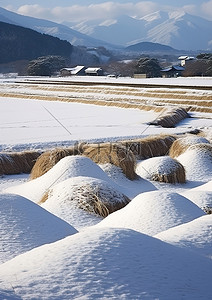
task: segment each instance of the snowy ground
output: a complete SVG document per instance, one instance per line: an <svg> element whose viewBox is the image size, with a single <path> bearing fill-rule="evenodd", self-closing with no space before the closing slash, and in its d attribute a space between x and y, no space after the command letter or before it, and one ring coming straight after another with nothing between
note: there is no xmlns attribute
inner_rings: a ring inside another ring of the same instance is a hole
<svg viewBox="0 0 212 300"><path fill-rule="evenodd" d="M110 165L97 165L86 158L64 158L46 174L30 182L26 174L3 176L0 180L0 230L1 234L0 249L0 299L133 299L186 299L211 299L210 284L212 273L212 215L206 215L203 209L206 205L212 207L212 159L206 155L196 156L191 152L180 159L188 170L187 182L183 184L166 184L139 177L133 181L126 178L118 168ZM212 127L212 115L205 113L192 113L193 118L186 119L171 129L149 126L148 122L158 117L156 112L84 104L11 98L1 97L0 102L0 151L20 151L28 149L44 150L60 146L72 145L77 141L104 142L164 133L183 133L198 128L206 132L210 142ZM117 195L122 193L129 197L131 201L128 205L104 218L95 216L79 209L74 201L69 201L76 193L76 187L83 183L103 186L109 197L110 190ZM189 79L184 85L211 85L212 79ZM50 190L50 196L42 205L37 204L45 192ZM180 77L176 83L182 84ZM125 80L108 78L107 80ZM12 82L14 78L6 80Z"/></svg>

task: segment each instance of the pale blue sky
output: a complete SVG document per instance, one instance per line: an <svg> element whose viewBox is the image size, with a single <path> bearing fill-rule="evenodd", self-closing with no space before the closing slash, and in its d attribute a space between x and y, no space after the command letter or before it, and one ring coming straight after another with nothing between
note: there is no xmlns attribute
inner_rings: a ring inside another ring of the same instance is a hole
<svg viewBox="0 0 212 300"><path fill-rule="evenodd" d="M175 1L167 0L153 0L149 1L127 0L116 0L118 1L110 0L106 1L100 0L29 0L31 1L23 0L1 0L0 7L25 15L47 19L57 22L70 21L80 21L90 19L112 19L122 14L127 14L133 16L141 17L147 14L160 10L172 11L177 9L181 9L191 14L197 15L212 20L212 0L179 0Z"/></svg>

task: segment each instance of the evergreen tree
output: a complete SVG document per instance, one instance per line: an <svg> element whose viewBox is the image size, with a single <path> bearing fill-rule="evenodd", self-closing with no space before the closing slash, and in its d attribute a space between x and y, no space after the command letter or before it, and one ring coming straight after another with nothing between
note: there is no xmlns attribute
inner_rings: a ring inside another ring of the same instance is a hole
<svg viewBox="0 0 212 300"><path fill-rule="evenodd" d="M140 58L137 63L136 66L136 73L141 74L146 74L148 78L149 77L159 77L161 76L160 72L161 68L157 59L153 58L146 57L144 58Z"/></svg>

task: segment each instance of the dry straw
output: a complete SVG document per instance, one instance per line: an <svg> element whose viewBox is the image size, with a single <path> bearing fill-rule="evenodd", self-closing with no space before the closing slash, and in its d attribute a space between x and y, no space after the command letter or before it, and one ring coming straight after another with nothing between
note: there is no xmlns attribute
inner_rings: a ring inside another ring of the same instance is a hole
<svg viewBox="0 0 212 300"><path fill-rule="evenodd" d="M90 213L100 215L98 216L107 217L111 213L122 208L127 205L131 201L128 197L112 188L111 186L101 186L97 180L95 183L89 184L85 182L78 185L72 186L72 192L68 196L66 202L67 204L70 200L70 204L74 204L78 208L82 209ZM54 189L50 189L47 193L45 193L39 204L43 203L48 200L49 197L54 196ZM58 202L58 197L57 200Z"/></svg>
<svg viewBox="0 0 212 300"><path fill-rule="evenodd" d="M184 153L190 146L204 143L206 144L210 142L205 138L200 136L191 135L187 135L187 136L179 138L175 141L173 143L171 147L169 152L169 156L173 158L177 157Z"/></svg>
<svg viewBox="0 0 212 300"><path fill-rule="evenodd" d="M189 117L189 114L188 114L186 109L182 108L174 108L170 109L165 109L163 113L161 114L159 118L158 118L152 122L150 122L150 125L159 125L166 128L170 128L175 127L175 125L184 119Z"/></svg>
<svg viewBox="0 0 212 300"><path fill-rule="evenodd" d="M4 175L2 174L8 175L24 173L30 173L30 172L34 165L37 159L40 155L40 153L35 151L26 151L24 152L6 152L0 153L0 175Z"/></svg>
<svg viewBox="0 0 212 300"><path fill-rule="evenodd" d="M67 148L57 148L43 153L37 160L32 170L30 175L30 179L34 179L39 177L41 176L50 170L58 162L63 158L70 155L78 155L82 153L84 144L77 144L77 145Z"/></svg>
<svg viewBox="0 0 212 300"><path fill-rule="evenodd" d="M176 160L171 158L168 156L164 156L162 157L158 157L150 158L140 163L137 168L137 173L142 177L146 178L150 180L173 184L180 183L185 183L186 179L185 169L184 168L182 164Z"/></svg>
<svg viewBox="0 0 212 300"><path fill-rule="evenodd" d="M199 143L192 145L190 145L187 150L190 151L195 151L200 154L204 154L208 156L212 159L212 145L210 143L206 143L202 142L203 143Z"/></svg>
<svg viewBox="0 0 212 300"><path fill-rule="evenodd" d="M127 148L129 150L133 152L137 159L141 159L153 157L166 155L169 151L170 148L173 143L177 138L176 136L172 135L159 135L155 136L150 136L145 138L133 140L129 140L121 142L121 144Z"/></svg>
<svg viewBox="0 0 212 300"><path fill-rule="evenodd" d="M123 172L126 176L128 178L131 180L135 179L136 177L135 169L136 159L132 151L121 145L114 144L110 143L104 143L106 144L101 144L91 145L84 151L83 155L93 160L95 163L100 164L110 163L117 166L121 168Z"/></svg>

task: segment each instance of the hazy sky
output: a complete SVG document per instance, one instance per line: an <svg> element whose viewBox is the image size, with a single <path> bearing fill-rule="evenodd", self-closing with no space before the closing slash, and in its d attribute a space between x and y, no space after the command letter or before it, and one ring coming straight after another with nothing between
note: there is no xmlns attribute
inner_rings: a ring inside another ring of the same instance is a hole
<svg viewBox="0 0 212 300"><path fill-rule="evenodd" d="M1 7L5 8L14 12L25 15L51 20L57 22L70 21L80 21L94 19L111 19L115 18L119 15L126 14L132 16L141 17L150 13L160 10L172 11L178 9L183 10L191 14L197 15L212 20L212 0L176 0L178 1L164 0L143 1L129 0L106 1L98 0L49 0L1 0L0 3Z"/></svg>

